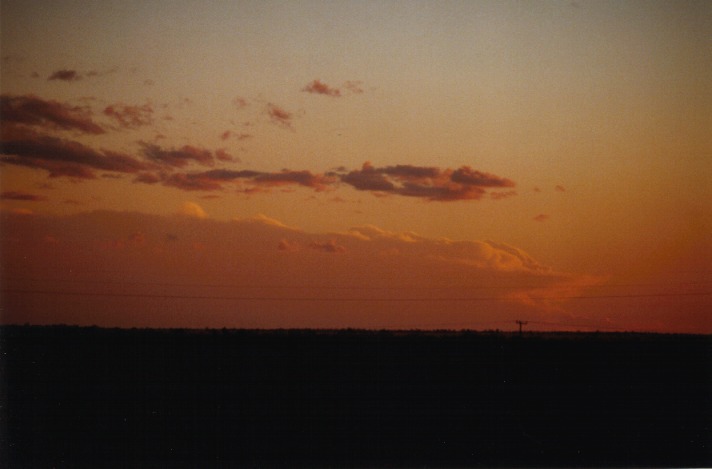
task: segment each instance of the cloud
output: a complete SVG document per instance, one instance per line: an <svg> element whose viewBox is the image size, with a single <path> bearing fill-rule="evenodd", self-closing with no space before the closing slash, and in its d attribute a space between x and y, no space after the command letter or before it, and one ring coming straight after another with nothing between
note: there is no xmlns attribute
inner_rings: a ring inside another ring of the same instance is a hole
<svg viewBox="0 0 712 469"><path fill-rule="evenodd" d="M114 73L118 70L116 67L103 71L91 70L85 73L81 73L76 70L70 69L61 69L53 72L48 78L48 80L52 81L56 80L69 82L78 81L86 77L92 77L103 76L109 74Z"/></svg>
<svg viewBox="0 0 712 469"><path fill-rule="evenodd" d="M364 92L361 81L349 81L345 82L344 87L353 93L359 94Z"/></svg>
<svg viewBox="0 0 712 469"><path fill-rule="evenodd" d="M325 190L330 180L321 175L315 174L305 170L299 171L282 170L284 171L271 173L262 173L251 179L255 184L266 186L278 186L294 184L299 185L317 190Z"/></svg>
<svg viewBox="0 0 712 469"><path fill-rule="evenodd" d="M150 104L145 104L141 106L120 104L114 104L106 107L103 111L104 115L108 116L117 121L120 126L126 128L134 129L143 126L153 124L153 109Z"/></svg>
<svg viewBox="0 0 712 469"><path fill-rule="evenodd" d="M245 98L241 97L237 96L239 97L235 97L232 101L233 104L238 110L246 107L250 104L249 103Z"/></svg>
<svg viewBox="0 0 712 469"><path fill-rule="evenodd" d="M69 273L59 285L47 279L46 290L67 291L67 280L87 294L82 304L61 295L29 300L27 296L3 297L19 307L8 309L7 321L49 321L75 323L102 321L101 325L199 327L336 327L409 328L416 324L450 323L454 327L476 327L481 320L500 321L524 317L534 321L567 308L566 297L578 296L592 284L590 279L552 269L512 246L490 241L459 241L431 238L411 233L391 232L372 226L358 227L345 234L306 232L289 228L266 217L226 221L208 219L202 206L187 201L180 208L181 216L164 216L125 212L96 211L68 216L44 216L20 217L1 210L6 276L17 279L17 289L32 288L32 284L22 285L22 279L50 270ZM107 284L122 282L122 301L106 300ZM45 241L51 238L61 242L61 251ZM101 305L102 316L94 314ZM212 314L200 314L208 308Z"/></svg>
<svg viewBox="0 0 712 469"><path fill-rule="evenodd" d="M48 80L53 80L68 81L68 82L80 80L82 77L76 70L62 69L54 72L48 77Z"/></svg>
<svg viewBox="0 0 712 469"><path fill-rule="evenodd" d="M230 154L224 149L219 149L215 151L215 158L220 161L229 162L241 162L240 158L234 156Z"/></svg>
<svg viewBox="0 0 712 469"><path fill-rule="evenodd" d="M166 185L186 190L216 191L224 189L227 184L237 184L240 192L250 194L260 192L267 192L273 187L299 186L321 191L333 189L340 183L345 183L360 191L369 191L377 195L397 195L435 201L447 201L480 199L491 188L510 187L515 184L508 179L477 171L465 166L456 170L408 165L399 165L376 168L367 161L360 170L346 171L342 169L321 174L305 170L285 170L274 172L265 172L246 169L238 170L219 168L201 172L173 173L162 171L155 173L143 173L136 177L135 182L154 183L161 182ZM516 195L516 191L494 192L491 197L496 200ZM229 155L219 150L215 152L217 160L230 161ZM173 161L174 166L184 160Z"/></svg>
<svg viewBox="0 0 712 469"><path fill-rule="evenodd" d="M291 252L295 252L299 251L302 247L298 243L290 241L287 239L283 239L279 241L278 248L281 251Z"/></svg>
<svg viewBox="0 0 712 469"><path fill-rule="evenodd" d="M226 183L249 184L253 187L246 189L253 193L255 188L265 190L275 187L295 185L306 187L319 191L325 190L335 182L334 178L318 174L314 174L307 170L297 171L284 170L277 172L264 172L248 170L215 169L209 171L189 173L157 174L146 174L136 178L135 182L144 182L149 183L162 182L167 185L186 190L196 190L211 191L223 189Z"/></svg>
<svg viewBox="0 0 712 469"><path fill-rule="evenodd" d="M464 166L456 170L447 169L443 170L435 167L424 167L409 165L400 165L377 168L367 161L360 170L352 171L341 175L341 181L359 190L421 198L434 201L448 201L480 199L486 192L487 188L514 187L514 182L508 179L474 170L468 166Z"/></svg>
<svg viewBox="0 0 712 469"><path fill-rule="evenodd" d="M542 213L543 214L539 214L532 219L535 221L540 222L544 222L548 220L549 220L550 216Z"/></svg>
<svg viewBox="0 0 712 469"><path fill-rule="evenodd" d="M499 200L515 196L517 195L517 191L513 190L509 190L511 191L493 192L490 193L490 197L495 200Z"/></svg>
<svg viewBox="0 0 712 469"><path fill-rule="evenodd" d="M555 188L556 191L561 192L565 192L566 190L566 188L564 186L560 185L556 185Z"/></svg>
<svg viewBox="0 0 712 469"><path fill-rule="evenodd" d="M140 142L142 149L142 154L151 161L174 167L183 167L193 162L206 166L212 166L214 162L214 158L211 152L207 150L188 145L183 146L179 149L165 149L153 143Z"/></svg>
<svg viewBox="0 0 712 469"><path fill-rule="evenodd" d="M368 191L393 192L396 188L395 184L380 172L375 169L369 162L365 163L360 171L352 171L342 176L341 180L346 183L359 190Z"/></svg>
<svg viewBox="0 0 712 469"><path fill-rule="evenodd" d="M344 246L337 244L336 240L332 239L327 241L312 241L307 245L310 249L328 253L343 253L347 251L347 250Z"/></svg>
<svg viewBox="0 0 712 469"><path fill-rule="evenodd" d="M134 182L138 182L148 184L155 184L161 182L165 179L165 176L159 173L143 172L137 175L134 179Z"/></svg>
<svg viewBox="0 0 712 469"><path fill-rule="evenodd" d="M202 219L207 218L208 215L203 208L199 205L193 202L184 202L181 207L178 213L182 215Z"/></svg>
<svg viewBox="0 0 712 469"><path fill-rule="evenodd" d="M0 99L0 114L2 118L3 124L10 123L27 125L52 130L74 130L89 134L102 134L106 131L91 119L90 115L85 109L56 101L43 99L33 95L16 96L2 95Z"/></svg>
<svg viewBox="0 0 712 469"><path fill-rule="evenodd" d="M299 230L298 228L292 227L274 218L265 215L261 213L259 213L253 217L242 220L243 221L254 222L258 223L291 230Z"/></svg>
<svg viewBox="0 0 712 469"><path fill-rule="evenodd" d="M319 94L328 96L333 97L341 97L341 91L337 88L333 88L317 79L315 79L304 87L302 91L314 94Z"/></svg>
<svg viewBox="0 0 712 469"><path fill-rule="evenodd" d="M222 183L202 177L200 174L193 174L177 173L166 176L154 175L155 177L159 177L162 183L167 186L171 186L182 190L191 191L213 191L222 189ZM134 182L142 182L151 181L151 176L146 176L142 178L136 178Z"/></svg>
<svg viewBox="0 0 712 469"><path fill-rule="evenodd" d="M221 140L226 140L232 137L233 137L240 141L248 139L253 137L253 135L248 133L236 133L232 131L228 130L225 130L220 136Z"/></svg>
<svg viewBox="0 0 712 469"><path fill-rule="evenodd" d="M0 154L5 155L0 161L5 163L47 170L51 178L63 176L84 179L90 179L97 178L93 170L100 170L124 173L134 173L152 168L151 165L124 154L106 150L98 151L90 148L78 142L47 136L38 135L35 139L6 141L0 143Z"/></svg>
<svg viewBox="0 0 712 469"><path fill-rule="evenodd" d="M0 199L6 200L29 201L43 201L47 200L47 197L29 193L21 191L3 191L0 195Z"/></svg>
<svg viewBox="0 0 712 469"><path fill-rule="evenodd" d="M268 102L267 108L267 112L269 116L273 123L280 125L286 128L292 128L292 124L293 114L274 104Z"/></svg>

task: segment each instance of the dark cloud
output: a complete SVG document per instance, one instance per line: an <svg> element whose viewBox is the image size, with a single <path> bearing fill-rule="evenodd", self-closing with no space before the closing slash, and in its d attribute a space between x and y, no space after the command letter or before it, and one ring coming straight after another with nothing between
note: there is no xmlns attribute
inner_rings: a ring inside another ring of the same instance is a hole
<svg viewBox="0 0 712 469"><path fill-rule="evenodd" d="M206 166L211 166L214 162L214 158L211 152L207 150L188 145L183 146L179 149L164 149L157 145L151 143L141 142L142 150L142 154L147 158L152 161L166 165L176 167L183 167L194 162Z"/></svg>
<svg viewBox="0 0 712 469"><path fill-rule="evenodd" d="M422 167L410 165L398 165L394 166L388 166L380 169L379 172L401 179L414 180L419 180L429 178L435 178L439 176L440 170L434 167Z"/></svg>
<svg viewBox="0 0 712 469"><path fill-rule="evenodd" d="M69 82L78 81L86 77L92 78L117 72L119 70L115 67L104 71L92 70L82 73L72 69L61 69L53 72L48 78L48 80L52 81L56 80Z"/></svg>
<svg viewBox="0 0 712 469"><path fill-rule="evenodd" d="M152 124L153 120L153 107L149 104L145 104L141 106L120 104L114 104L106 107L103 112L103 114L115 120L121 127L128 128L138 128L138 127Z"/></svg>
<svg viewBox="0 0 712 469"><path fill-rule="evenodd" d="M561 185L557 185L556 187L555 185L555 190L559 192L565 192L566 190L566 188L565 187Z"/></svg>
<svg viewBox="0 0 712 469"><path fill-rule="evenodd" d="M154 183L161 182L166 185L190 191L195 190L211 191L223 189L224 184L235 183L250 184L254 186L244 190L248 193L264 191L272 187L279 186L295 185L307 187L319 191L327 189L329 185L336 181L333 178L307 171L292 171L286 170L272 173L248 170L215 169L209 171L190 173L176 173L172 175L148 173L139 175L134 182Z"/></svg>
<svg viewBox="0 0 712 469"><path fill-rule="evenodd" d="M362 170L352 171L342 176L341 180L359 190L370 191L391 192L395 190L396 186L391 182L380 172L369 163L368 162L363 165Z"/></svg>
<svg viewBox="0 0 712 469"><path fill-rule="evenodd" d="M358 190L371 191L383 194L391 194L437 201L473 200L479 199L486 193L486 189L497 187L513 187L515 183L510 180L474 170L466 165L456 170L408 165L389 166L378 168L366 161L361 170L352 171L340 176L342 182L346 183Z"/></svg>
<svg viewBox="0 0 712 469"><path fill-rule="evenodd" d="M0 199L6 200L29 201L43 201L47 200L47 197L29 193L21 191L3 191L0 195Z"/></svg>
<svg viewBox="0 0 712 469"><path fill-rule="evenodd" d="M284 127L288 128L292 128L292 122L293 114L276 105L269 103L267 108L267 112L271 120L275 123Z"/></svg>
<svg viewBox="0 0 712 469"><path fill-rule="evenodd" d="M515 185L512 181L489 174L474 170L468 166L463 166L452 173L450 178L453 182L468 185L484 187L511 187Z"/></svg>
<svg viewBox="0 0 712 469"><path fill-rule="evenodd" d="M0 99L0 113L4 126L8 123L20 124L54 130L74 130L90 134L102 134L106 131L91 119L90 113L83 108L51 100L45 100L33 95L16 96L2 95Z"/></svg>
<svg viewBox="0 0 712 469"><path fill-rule="evenodd" d="M196 174L196 176L207 179L219 181L233 181L239 179L251 179L265 173L251 170L238 170L218 169L208 171Z"/></svg>
<svg viewBox="0 0 712 469"><path fill-rule="evenodd" d="M151 165L124 154L108 150L98 151L77 142L48 136L39 136L30 140L21 140L5 141L0 144L0 154L4 155L0 161L6 163L47 170L52 178L63 176L87 179L95 178L94 170L100 170L127 173L134 173L151 168Z"/></svg>
<svg viewBox="0 0 712 469"><path fill-rule="evenodd" d="M465 166L456 170L408 165L389 166L378 168L366 161L361 169L347 172L341 169L322 174L304 170L285 170L274 172L265 172L246 169L240 170L221 168L201 172L183 173L143 173L136 177L134 181L152 184L158 182L185 190L201 190L212 191L224 189L227 184L236 184L238 192L249 194L260 192L268 192L272 187L289 186L301 186L320 191L328 190L340 183L348 184L358 190L371 192L378 196L397 195L435 201L475 200L483 197L490 188L511 187L515 184L508 179L477 171ZM497 200L517 195L515 190L490 193L491 198ZM220 158L220 149L215 154Z"/></svg>
<svg viewBox="0 0 712 469"><path fill-rule="evenodd" d="M273 186L295 184L319 190L324 190L329 182L323 175L314 174L309 171L294 171L284 170L284 171L272 173L263 173L255 177L253 181L259 184Z"/></svg>
<svg viewBox="0 0 712 469"><path fill-rule="evenodd" d="M328 96L333 97L341 97L341 91L337 88L333 88L317 79L315 79L304 87L302 91L314 94L319 94Z"/></svg>
<svg viewBox="0 0 712 469"><path fill-rule="evenodd" d="M68 81L68 82L80 80L82 77L76 70L62 69L54 72L48 77L48 80L55 80Z"/></svg>
<svg viewBox="0 0 712 469"><path fill-rule="evenodd" d="M550 217L549 215L545 214L539 214L533 218L534 221L541 222L547 221Z"/></svg>

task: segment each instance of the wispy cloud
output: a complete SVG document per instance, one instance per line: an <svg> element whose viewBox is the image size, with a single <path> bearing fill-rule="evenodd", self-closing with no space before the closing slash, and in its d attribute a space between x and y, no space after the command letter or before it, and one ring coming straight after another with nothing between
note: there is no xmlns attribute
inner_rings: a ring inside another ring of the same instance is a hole
<svg viewBox="0 0 712 469"><path fill-rule="evenodd" d="M39 201L46 201L47 197L21 191L3 191L0 195L0 199L7 200L26 201L30 201L34 202Z"/></svg>
<svg viewBox="0 0 712 469"><path fill-rule="evenodd" d="M149 160L166 165L176 167L183 167L194 162L206 166L210 166L214 164L214 158L212 153L208 150L188 145L183 146L179 149L165 149L153 143L141 142L142 154Z"/></svg>
<svg viewBox="0 0 712 469"><path fill-rule="evenodd" d="M271 103L267 104L267 112L269 116L273 123L277 124L286 128L292 129L292 125L293 113L287 111L281 107Z"/></svg>
<svg viewBox="0 0 712 469"><path fill-rule="evenodd" d="M232 101L233 104L238 110L246 107L250 104L246 98L241 97L237 96L239 97L235 97Z"/></svg>
<svg viewBox="0 0 712 469"><path fill-rule="evenodd" d="M253 137L253 135L248 133L237 133L233 131L229 130L225 130L220 136L221 140L227 140L230 138L234 138L237 140L245 140Z"/></svg>
<svg viewBox="0 0 712 469"><path fill-rule="evenodd" d="M89 134L105 134L105 129L93 121L90 112L84 108L71 105L52 100L45 100L33 95L14 96L8 95L0 95L0 112L4 128L9 123L19 124L38 127L48 130L74 130Z"/></svg>
<svg viewBox="0 0 712 469"><path fill-rule="evenodd" d="M323 82L318 79L315 79L304 87L302 91L314 94L319 94L332 97L341 97L341 91L337 88L332 87Z"/></svg>
<svg viewBox="0 0 712 469"><path fill-rule="evenodd" d="M517 195L517 191L515 190L511 190L507 191L493 192L490 193L490 197L495 200L499 200L515 196Z"/></svg>
<svg viewBox="0 0 712 469"><path fill-rule="evenodd" d="M353 93L359 94L364 92L361 81L348 81L344 83L344 87Z"/></svg>
<svg viewBox="0 0 712 469"><path fill-rule="evenodd" d="M118 103L107 106L103 111L103 114L111 118L118 123L121 127L133 129L143 126L149 125L153 123L153 116L154 110L150 104L139 105L129 105Z"/></svg>

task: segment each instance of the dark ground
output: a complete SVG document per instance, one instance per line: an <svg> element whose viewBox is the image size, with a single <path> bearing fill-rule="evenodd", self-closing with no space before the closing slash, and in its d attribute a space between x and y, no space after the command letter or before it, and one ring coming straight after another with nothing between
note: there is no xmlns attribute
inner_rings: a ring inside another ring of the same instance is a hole
<svg viewBox="0 0 712 469"><path fill-rule="evenodd" d="M507 466L712 466L712 336L617 334L554 334L430 333L202 330L125 330L92 328L7 326L0 328L2 399L1 467L91 467L376 466L380 467Z"/></svg>

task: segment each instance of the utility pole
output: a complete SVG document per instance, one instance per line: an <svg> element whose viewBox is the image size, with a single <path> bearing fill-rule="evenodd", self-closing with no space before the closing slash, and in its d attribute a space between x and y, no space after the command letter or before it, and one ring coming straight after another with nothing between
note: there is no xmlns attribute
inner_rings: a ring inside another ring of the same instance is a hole
<svg viewBox="0 0 712 469"><path fill-rule="evenodd" d="M528 324L528 321L515 320L517 321L515 321L519 326L519 334L521 338L522 334L522 326Z"/></svg>

